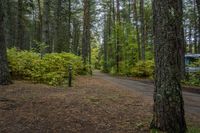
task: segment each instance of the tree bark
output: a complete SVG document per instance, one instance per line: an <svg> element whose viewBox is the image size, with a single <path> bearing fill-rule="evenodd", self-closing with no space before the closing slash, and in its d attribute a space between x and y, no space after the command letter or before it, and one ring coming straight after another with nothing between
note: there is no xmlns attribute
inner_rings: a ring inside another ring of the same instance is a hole
<svg viewBox="0 0 200 133"><path fill-rule="evenodd" d="M109 30L109 25L110 27L109 22L109 13L107 16L105 13L104 24L104 29L103 40L103 44L104 58L104 63L103 68L104 72L107 72L108 71L107 67L108 69L108 42L109 34L110 34L108 30Z"/></svg>
<svg viewBox="0 0 200 133"><path fill-rule="evenodd" d="M193 52L193 48L192 35L192 27L190 25L189 32L189 53L193 53L192 50Z"/></svg>
<svg viewBox="0 0 200 133"><path fill-rule="evenodd" d="M11 24L10 22L11 22L10 3L11 3L10 0L7 0L5 4L6 7L4 8L6 9L5 12L5 16L7 16L5 20L5 42L7 47L11 47L12 45L12 40L11 35L12 33L10 28Z"/></svg>
<svg viewBox="0 0 200 133"><path fill-rule="evenodd" d="M144 62L145 60L145 31L144 16L144 0L140 0L140 15L141 29L141 47L142 45L141 50L141 58Z"/></svg>
<svg viewBox="0 0 200 133"><path fill-rule="evenodd" d="M39 17L38 15L39 20L38 27L38 41L40 41L41 43L42 39L42 27L43 23L42 18L42 13L41 4L41 0L37 0L38 5Z"/></svg>
<svg viewBox="0 0 200 133"><path fill-rule="evenodd" d="M7 11L6 17L7 15L6 19L7 17L6 21L7 19L6 26L7 30L6 45L8 48L15 47L13 46L18 47L16 46L17 40L17 32L18 30L17 25L18 21L17 23L17 17L18 17L16 12L17 6L18 6L17 1L9 0L7 0L7 6L6 11L7 9L6 13Z"/></svg>
<svg viewBox="0 0 200 133"><path fill-rule="evenodd" d="M89 60L88 57L90 56L89 52L90 48L89 50L90 44L90 1L88 0L84 0L84 19L83 30L82 45L82 56L85 66Z"/></svg>
<svg viewBox="0 0 200 133"><path fill-rule="evenodd" d="M138 58L140 61L141 57L141 46L140 35L139 31L138 18L137 8L137 4L136 0L133 0L133 5L134 15L135 23L137 24L135 24L137 36L138 52Z"/></svg>
<svg viewBox="0 0 200 133"><path fill-rule="evenodd" d="M79 20L73 19L73 34L72 47L73 47L72 52L76 55L78 55L79 41L80 37L79 39L80 35L80 25L78 21Z"/></svg>
<svg viewBox="0 0 200 133"><path fill-rule="evenodd" d="M117 12L116 11L117 19L117 26L116 41L116 68L117 74L119 72L119 68L120 54L119 49L120 51L120 37L119 36L120 32L119 34L120 30L121 23L120 20L120 4L119 0L116 0Z"/></svg>
<svg viewBox="0 0 200 133"><path fill-rule="evenodd" d="M196 0L198 13L198 39L199 37L198 42L198 53L200 53L200 0Z"/></svg>
<svg viewBox="0 0 200 133"><path fill-rule="evenodd" d="M6 51L5 37L5 33L4 29L5 25L4 26L5 20L6 15L5 17L6 8L5 10L6 0L1 0L0 3L0 85L7 85L11 83L11 79L8 67L8 65Z"/></svg>
<svg viewBox="0 0 200 133"><path fill-rule="evenodd" d="M180 82L181 77L180 74L180 66L181 62L179 50L180 46L183 43L182 26L180 23L182 22L182 0L153 0L153 23L154 33L155 55L155 80L154 103L154 108L153 119L151 124L151 128L155 128L168 133L186 133L186 125L184 115L184 104L182 94L182 90Z"/></svg>
<svg viewBox="0 0 200 133"><path fill-rule="evenodd" d="M50 27L49 22L49 18L50 14L49 16L50 10L50 1L48 0L44 0L44 4L43 17L43 28L42 26L43 30L43 34L42 36L43 40L42 38L43 41L47 46L46 50L44 52L50 53L51 52L50 41L49 35L50 37L49 29L49 25Z"/></svg>
<svg viewBox="0 0 200 133"><path fill-rule="evenodd" d="M194 11L195 15L194 18L195 16L194 22L195 20L194 25L194 53L196 53L197 55L198 51L197 38L198 40L197 36L198 38L197 34L198 30L197 20L196 9L196 1L195 0L193 1L194 7Z"/></svg>
<svg viewBox="0 0 200 133"><path fill-rule="evenodd" d="M71 43L71 0L68 0L68 31L67 35L68 33L67 38L67 44L68 48L67 46L67 52L71 52L72 48Z"/></svg>
<svg viewBox="0 0 200 133"><path fill-rule="evenodd" d="M112 0L112 22L113 28L112 26L113 32L113 45L111 45L111 49L110 49L112 53L111 54L111 58L113 59L112 64L112 66L116 65L116 47L117 43L116 39L117 41L116 36L117 36L116 31L116 13L115 0Z"/></svg>
<svg viewBox="0 0 200 133"><path fill-rule="evenodd" d="M56 23L55 21L56 24L55 29L56 27L55 32L56 32L55 35L55 51L59 53L63 51L65 49L67 49L63 47L63 43L61 38L62 34L61 36L62 32L61 34L61 5L62 1L61 3L62 0L57 0L56 5L56 11L55 16L56 14L56 21L55 19Z"/></svg>
<svg viewBox="0 0 200 133"><path fill-rule="evenodd" d="M17 39L16 37L17 41L16 39L16 45L18 49L24 49L24 29L23 14L23 0L18 0L18 8L17 23Z"/></svg>
<svg viewBox="0 0 200 133"><path fill-rule="evenodd" d="M131 0L128 0L128 15L129 25L131 22Z"/></svg>

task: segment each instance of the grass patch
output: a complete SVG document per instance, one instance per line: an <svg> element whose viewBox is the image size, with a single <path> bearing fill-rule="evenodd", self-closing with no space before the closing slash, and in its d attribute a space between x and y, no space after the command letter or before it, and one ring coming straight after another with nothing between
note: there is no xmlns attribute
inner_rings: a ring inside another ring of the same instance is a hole
<svg viewBox="0 0 200 133"><path fill-rule="evenodd" d="M200 133L200 127L188 127L188 129L187 133ZM156 129L152 129L151 132L152 133L165 133L163 132L162 132Z"/></svg>

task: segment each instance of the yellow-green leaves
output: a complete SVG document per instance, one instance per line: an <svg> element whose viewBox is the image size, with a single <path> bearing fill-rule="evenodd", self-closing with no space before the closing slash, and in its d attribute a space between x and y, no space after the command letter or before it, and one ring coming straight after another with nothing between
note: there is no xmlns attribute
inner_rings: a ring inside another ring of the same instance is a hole
<svg viewBox="0 0 200 133"><path fill-rule="evenodd" d="M131 72L132 76L141 77L152 77L153 75L154 68L154 64L153 60L149 60L147 61L141 61L137 62L135 66L131 69Z"/></svg>
<svg viewBox="0 0 200 133"><path fill-rule="evenodd" d="M60 85L64 83L67 80L68 76L68 65L72 65L73 69L73 76L83 73L84 73L84 67L81 58L75 55L68 53L58 53L46 54L41 60L40 54L32 52L24 51L20 51L20 52L15 49L9 49L8 52L8 56L9 64L12 74L12 76L20 78L25 79L31 80L35 82L44 83L51 85Z"/></svg>

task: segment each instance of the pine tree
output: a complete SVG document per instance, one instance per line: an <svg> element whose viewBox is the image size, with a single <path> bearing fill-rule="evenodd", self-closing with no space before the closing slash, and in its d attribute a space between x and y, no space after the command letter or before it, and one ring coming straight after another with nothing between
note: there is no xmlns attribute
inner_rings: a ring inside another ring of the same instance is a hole
<svg viewBox="0 0 200 133"><path fill-rule="evenodd" d="M153 18L154 34L155 56L155 80L154 103L154 108L153 119L151 125L152 129L153 128L159 129L168 133L186 133L186 125L184 115L184 109L183 105L184 105L182 94L182 90L180 82L181 78L180 71L181 60L180 55L180 48L183 42L182 27L182 0L153 0Z"/></svg>
<svg viewBox="0 0 200 133"><path fill-rule="evenodd" d="M6 0L1 0L0 3L0 85L6 85L11 83L11 79L8 67L8 65L6 53L5 35L5 21L6 23L5 19L6 15L5 17L6 8L5 10Z"/></svg>

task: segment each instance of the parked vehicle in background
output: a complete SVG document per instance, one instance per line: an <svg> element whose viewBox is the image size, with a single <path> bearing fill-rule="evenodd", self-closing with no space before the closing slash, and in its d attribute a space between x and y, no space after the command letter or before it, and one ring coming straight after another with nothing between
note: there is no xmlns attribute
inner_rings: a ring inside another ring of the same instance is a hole
<svg viewBox="0 0 200 133"><path fill-rule="evenodd" d="M193 73L200 72L200 54L186 54L185 57L185 67L186 65L185 69L186 67L186 72L189 73Z"/></svg>

